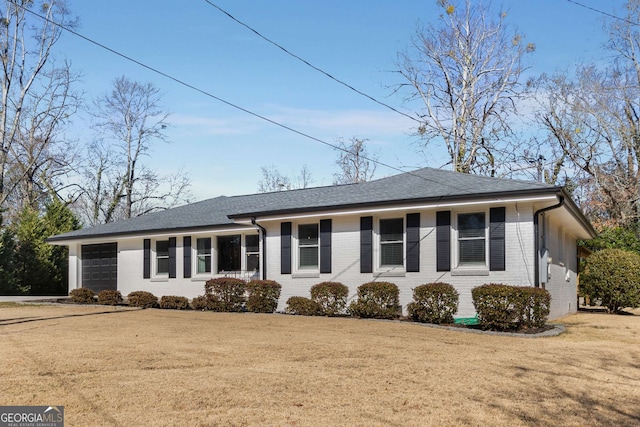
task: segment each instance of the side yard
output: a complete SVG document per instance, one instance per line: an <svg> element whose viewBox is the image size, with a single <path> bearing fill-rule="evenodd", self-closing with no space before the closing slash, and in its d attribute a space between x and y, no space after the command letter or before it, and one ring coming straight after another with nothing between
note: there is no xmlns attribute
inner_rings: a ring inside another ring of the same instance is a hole
<svg viewBox="0 0 640 427"><path fill-rule="evenodd" d="M554 338L528 338L478 334L432 328L416 323L246 313L238 314L96 306L0 306L0 388L4 391L1 405L64 405L66 426L189 425L393 426L416 425L632 425L640 423L640 310L629 316L582 313L562 319L568 332Z"/></svg>

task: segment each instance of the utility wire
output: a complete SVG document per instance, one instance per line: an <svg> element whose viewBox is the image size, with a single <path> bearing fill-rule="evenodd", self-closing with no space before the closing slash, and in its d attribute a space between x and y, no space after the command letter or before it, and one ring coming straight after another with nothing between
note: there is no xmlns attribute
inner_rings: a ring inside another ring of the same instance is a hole
<svg viewBox="0 0 640 427"><path fill-rule="evenodd" d="M16 3L12 0L9 0L12 4L41 19L64 30L71 34L107 51L126 60L136 64L152 72L162 76L180 85L188 88L220 102L226 105L286 130L327 146L339 151L350 153L349 150L323 140L259 114L217 96L203 89L197 87L180 79L113 49L78 32L67 26L54 21L38 13L31 10L22 4ZM398 172L409 174L427 181L436 183L436 181L410 171L408 172L398 167L387 164L376 159L363 156L359 156L363 159ZM452 188L460 189L444 182L439 182L439 184L449 186Z"/></svg>
<svg viewBox="0 0 640 427"><path fill-rule="evenodd" d="M627 19L619 17L596 8L586 5L574 0L567 0L568 2L584 8L592 11L609 17L626 23L635 26L640 26L640 23L636 22L633 22Z"/></svg>
<svg viewBox="0 0 640 427"><path fill-rule="evenodd" d="M337 78L320 68L312 64L298 55L290 51L281 45L262 34L247 24L239 20L216 4L209 0L204 0L204 1L224 14L232 20L249 30L259 37L278 48L287 54L300 61L306 65L338 83L344 86L360 95L365 97L374 102L412 120L420 123L420 120L393 107L357 89L351 85Z"/></svg>

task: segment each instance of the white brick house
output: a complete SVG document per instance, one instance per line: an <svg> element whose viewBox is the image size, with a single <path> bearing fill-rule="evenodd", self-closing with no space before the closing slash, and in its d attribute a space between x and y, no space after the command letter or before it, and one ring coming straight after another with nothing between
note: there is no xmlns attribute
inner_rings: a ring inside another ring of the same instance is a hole
<svg viewBox="0 0 640 427"><path fill-rule="evenodd" d="M157 295L181 295L191 298L203 294L204 281L217 276L257 277L278 281L283 287L278 309L282 311L289 296L309 296L310 286L323 281L337 281L347 285L352 299L359 285L371 281L389 281L398 285L404 310L412 298L412 289L421 284L440 281L454 285L460 293L459 317L474 316L471 288L487 283L545 287L552 295L551 319L576 311L577 241L594 237L594 230L563 188L539 183L483 177L425 168L362 184L322 187L243 196L220 197L132 219L80 230L51 237L49 243L69 246L69 288L118 289L124 295L137 290L145 290Z"/></svg>

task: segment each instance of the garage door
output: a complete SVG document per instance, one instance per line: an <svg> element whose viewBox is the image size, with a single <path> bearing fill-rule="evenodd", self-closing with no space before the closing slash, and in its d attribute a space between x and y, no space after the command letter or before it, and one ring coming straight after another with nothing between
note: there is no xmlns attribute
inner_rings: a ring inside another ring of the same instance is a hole
<svg viewBox="0 0 640 427"><path fill-rule="evenodd" d="M107 244L82 245L82 287L90 289L97 293L103 290L117 290L117 243L105 243Z"/></svg>

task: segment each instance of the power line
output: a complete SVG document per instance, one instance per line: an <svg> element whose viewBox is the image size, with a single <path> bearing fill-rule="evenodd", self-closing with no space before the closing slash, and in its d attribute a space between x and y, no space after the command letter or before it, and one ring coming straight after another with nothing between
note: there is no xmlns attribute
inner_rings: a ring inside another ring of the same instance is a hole
<svg viewBox="0 0 640 427"><path fill-rule="evenodd" d="M10 0L12 4L45 21L60 28L65 31L113 54L166 78L180 85L188 88L220 102L226 105L286 130L306 138L343 152L350 153L350 151L337 145L328 142L254 112L217 96L203 89L197 87L180 79L122 53L90 38L78 32L67 26L52 20L22 5ZM375 159L364 156L359 156L363 159L398 172L405 173L418 177L429 182L435 182L435 181L410 171L408 172L398 167L393 166ZM453 188L458 188L445 183L439 183L442 185L447 185Z"/></svg>
<svg viewBox="0 0 640 427"><path fill-rule="evenodd" d="M567 0L568 2L584 8L592 11L609 17L626 23L635 26L640 26L640 23L630 21L630 20L623 18L617 16L612 14L593 7L586 5L574 0Z"/></svg>
<svg viewBox="0 0 640 427"><path fill-rule="evenodd" d="M216 4L209 0L204 0L206 3L215 8L240 25L246 28L253 33L264 40L278 48L287 54L300 61L306 65L338 83L344 86L360 95L365 97L374 102L391 110L416 122L420 122L421 121L410 115L400 111L393 107L357 89L351 85L337 78L320 68L312 64L298 55L293 53L281 45L269 38L265 36L247 24L239 20Z"/></svg>

